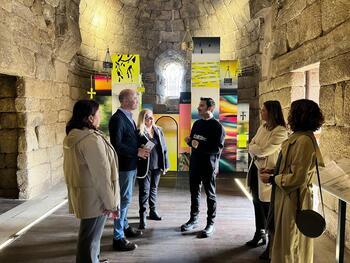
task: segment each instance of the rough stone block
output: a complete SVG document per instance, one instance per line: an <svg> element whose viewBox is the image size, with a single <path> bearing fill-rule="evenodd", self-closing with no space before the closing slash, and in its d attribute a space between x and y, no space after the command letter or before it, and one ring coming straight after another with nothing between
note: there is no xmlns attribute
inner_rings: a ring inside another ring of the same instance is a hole
<svg viewBox="0 0 350 263"><path fill-rule="evenodd" d="M0 130L0 153L17 153L18 151L18 131L15 129L3 129L5 130Z"/></svg>
<svg viewBox="0 0 350 263"><path fill-rule="evenodd" d="M182 40L181 37L181 32L177 31L178 32L171 32L161 31L160 34L160 39L161 41L170 42L178 42Z"/></svg>
<svg viewBox="0 0 350 263"><path fill-rule="evenodd" d="M55 68L52 62L52 61L51 57L44 56L40 54L36 54L36 78L44 80L51 80L55 79Z"/></svg>
<svg viewBox="0 0 350 263"><path fill-rule="evenodd" d="M273 57L279 56L288 52L287 44L287 38L286 31L287 27L286 25L282 25L274 30L272 34L273 34L272 51Z"/></svg>
<svg viewBox="0 0 350 263"><path fill-rule="evenodd" d="M29 187L31 188L37 185L39 185L48 180L50 180L51 174L50 164L48 163L46 164L42 164L34 167L27 170L28 174L28 179ZM50 189L48 188L52 185L47 185L47 189Z"/></svg>
<svg viewBox="0 0 350 263"><path fill-rule="evenodd" d="M0 113L0 129L12 129L17 128L17 114L15 113Z"/></svg>
<svg viewBox="0 0 350 263"><path fill-rule="evenodd" d="M56 125L44 125L36 128L37 132L38 141L39 145L40 148L44 148L53 146L55 143L55 139Z"/></svg>
<svg viewBox="0 0 350 263"><path fill-rule="evenodd" d="M67 64L58 60L55 60L54 64L55 72L55 79L58 81L63 82L67 82L68 74L68 68Z"/></svg>
<svg viewBox="0 0 350 263"><path fill-rule="evenodd" d="M68 122L72 115L72 112L67 110L62 110L60 111L59 112L59 116L58 118L59 122Z"/></svg>
<svg viewBox="0 0 350 263"><path fill-rule="evenodd" d="M0 75L0 98L15 98L16 96L16 82L17 78L15 77L3 75Z"/></svg>
<svg viewBox="0 0 350 263"><path fill-rule="evenodd" d="M308 65L313 64L326 59L330 57L335 57L345 53L350 50L350 20L340 25L336 28L327 34L312 41L306 43L297 49L277 58L272 61L272 73L271 71L272 76L277 76L300 68ZM320 72L320 81L322 85L323 74ZM320 66L320 70L321 72L321 68L322 62Z"/></svg>
<svg viewBox="0 0 350 263"><path fill-rule="evenodd" d="M8 169L0 169L0 188L5 189L18 187L17 186L16 169L10 168Z"/></svg>
<svg viewBox="0 0 350 263"><path fill-rule="evenodd" d="M333 126L323 126L322 128L320 142L320 148L323 155L326 160L335 160L345 158L350 158L350 130L349 128Z"/></svg>
<svg viewBox="0 0 350 263"><path fill-rule="evenodd" d="M40 99L36 98L16 98L15 101L15 110L18 112L38 111L40 111L40 107L41 107L40 103Z"/></svg>
<svg viewBox="0 0 350 263"><path fill-rule="evenodd" d="M305 99L306 95L305 88L304 86L298 86L294 87L291 87L291 102L293 102L293 101L301 99Z"/></svg>
<svg viewBox="0 0 350 263"><path fill-rule="evenodd" d="M38 140L35 128L28 128L24 129L19 129L18 146L18 152L27 152L39 149Z"/></svg>
<svg viewBox="0 0 350 263"><path fill-rule="evenodd" d="M325 60L321 61L320 66L320 84L323 85L328 85L347 80L350 80L350 52Z"/></svg>
<svg viewBox="0 0 350 263"><path fill-rule="evenodd" d="M63 146L61 143L60 145L56 145L49 148L48 149L49 157L50 161L53 161L63 157Z"/></svg>
<svg viewBox="0 0 350 263"><path fill-rule="evenodd" d="M84 94L84 90L76 87L70 87L70 96L73 100L77 100Z"/></svg>
<svg viewBox="0 0 350 263"><path fill-rule="evenodd" d="M315 38L321 35L322 31L321 24L321 10L319 2L316 2L304 10L301 15L291 21L287 23L287 39L290 47L293 49L298 46L307 41Z"/></svg>
<svg viewBox="0 0 350 263"><path fill-rule="evenodd" d="M18 113L18 128L35 127L43 124L43 113L39 112L25 112L23 113Z"/></svg>
<svg viewBox="0 0 350 263"><path fill-rule="evenodd" d="M325 0L321 0L322 20L322 27L323 31L327 32L329 31L346 20L350 18L350 2L348 1L343 1Z"/></svg>
<svg viewBox="0 0 350 263"><path fill-rule="evenodd" d="M8 168L17 168L17 159L18 153L8 153L4 155L4 159L5 167Z"/></svg>
<svg viewBox="0 0 350 263"><path fill-rule="evenodd" d="M344 124L344 89L346 85L347 84L343 82L336 84L335 93L334 107L335 119L336 125L341 126L345 125Z"/></svg>
<svg viewBox="0 0 350 263"><path fill-rule="evenodd" d="M320 91L320 95L319 104L325 118L325 125L335 125L335 85L329 85L327 86L321 86Z"/></svg>
<svg viewBox="0 0 350 263"><path fill-rule="evenodd" d="M39 165L50 162L49 161L49 156L47 150L48 149L41 149L37 150L24 153L20 153L18 156L17 163L18 168L21 169L29 169L38 165Z"/></svg>
<svg viewBox="0 0 350 263"><path fill-rule="evenodd" d="M4 153L0 153L0 169L6 168L5 158L6 154Z"/></svg>
<svg viewBox="0 0 350 263"><path fill-rule="evenodd" d="M22 83L18 86L17 91L17 95L18 97L37 98L51 98L55 93L52 81L42 80L30 78L24 78Z"/></svg>
<svg viewBox="0 0 350 263"><path fill-rule="evenodd" d="M4 98L0 99L0 112L7 113L16 112L15 105L15 100L12 98Z"/></svg>
<svg viewBox="0 0 350 263"><path fill-rule="evenodd" d="M62 144L64 139L66 135L65 128L66 128L66 124L64 123L57 123L56 126L55 132L56 144Z"/></svg>

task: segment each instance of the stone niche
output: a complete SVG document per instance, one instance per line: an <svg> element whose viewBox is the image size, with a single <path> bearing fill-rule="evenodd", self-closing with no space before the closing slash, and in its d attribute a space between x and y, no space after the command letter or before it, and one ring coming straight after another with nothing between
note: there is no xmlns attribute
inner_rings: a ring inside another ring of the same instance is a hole
<svg viewBox="0 0 350 263"><path fill-rule="evenodd" d="M19 131L17 123L17 115L15 107L15 100L17 96L16 91L17 81L16 77L0 74L0 197L11 198L18 198L19 193L17 181L17 168L18 146Z"/></svg>

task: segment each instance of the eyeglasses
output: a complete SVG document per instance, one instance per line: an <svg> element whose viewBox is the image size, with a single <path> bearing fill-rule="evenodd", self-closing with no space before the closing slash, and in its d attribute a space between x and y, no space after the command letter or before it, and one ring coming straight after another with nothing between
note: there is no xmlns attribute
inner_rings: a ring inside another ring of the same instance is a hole
<svg viewBox="0 0 350 263"><path fill-rule="evenodd" d="M154 119L153 116L147 116L146 114L145 119L145 120L149 120Z"/></svg>

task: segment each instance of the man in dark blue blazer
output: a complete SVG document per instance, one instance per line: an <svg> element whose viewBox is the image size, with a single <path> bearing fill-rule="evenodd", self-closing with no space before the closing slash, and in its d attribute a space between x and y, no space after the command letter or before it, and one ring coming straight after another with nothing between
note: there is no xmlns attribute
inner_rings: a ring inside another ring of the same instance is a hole
<svg viewBox="0 0 350 263"><path fill-rule="evenodd" d="M138 96L135 90L125 89L119 93L119 99L121 106L112 116L109 122L109 130L111 142L118 155L119 171L119 180L121 200L120 207L120 217L114 220L114 228L113 249L121 251L127 251L134 250L137 246L136 244L127 240L126 237L137 237L142 235L141 231L135 229L128 225L127 215L129 206L132 198L132 193L137 171L137 166L138 158L147 158L149 154L149 150L141 148L138 148L138 140L137 129L132 117L132 111L138 108Z"/></svg>

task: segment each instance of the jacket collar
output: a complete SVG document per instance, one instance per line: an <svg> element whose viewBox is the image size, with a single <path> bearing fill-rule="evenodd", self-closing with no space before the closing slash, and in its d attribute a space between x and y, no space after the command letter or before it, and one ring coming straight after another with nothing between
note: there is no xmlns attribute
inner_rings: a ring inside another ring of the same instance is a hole
<svg viewBox="0 0 350 263"><path fill-rule="evenodd" d="M118 109L117 111L122 118L124 118L126 123L130 126L128 127L131 127L134 132L136 129L136 128L131 122L122 110Z"/></svg>

